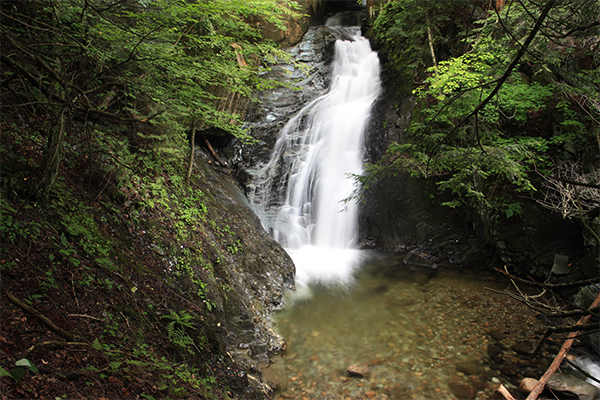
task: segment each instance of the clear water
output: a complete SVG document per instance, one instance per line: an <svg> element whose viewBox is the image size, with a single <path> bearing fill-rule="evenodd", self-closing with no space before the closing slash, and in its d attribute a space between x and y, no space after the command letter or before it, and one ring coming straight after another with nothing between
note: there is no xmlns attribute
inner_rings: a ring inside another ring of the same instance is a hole
<svg viewBox="0 0 600 400"><path fill-rule="evenodd" d="M518 385L518 375L508 376L493 368L486 351L491 342L508 348L517 341L532 339L532 330L542 325L526 307L508 298L485 289L503 290L509 287L508 282L499 282L497 277L480 272L476 275L447 269L413 271L402 265L396 257L366 260L357 269L355 279L349 284L311 284L299 292L288 292L288 308L274 316L275 328L287 341L287 353L264 374L280 389L275 399L454 399L469 398L488 399L499 383ZM505 365L525 373L540 374L515 353L508 350ZM368 365L369 375L365 378L350 377L346 370L352 364ZM508 338L497 343L488 333L493 330L505 332Z"/></svg>

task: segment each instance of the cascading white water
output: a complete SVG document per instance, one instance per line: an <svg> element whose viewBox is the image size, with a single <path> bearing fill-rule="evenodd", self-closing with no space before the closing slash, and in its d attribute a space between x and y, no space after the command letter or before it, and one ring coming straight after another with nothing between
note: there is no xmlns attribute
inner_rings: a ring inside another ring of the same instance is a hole
<svg viewBox="0 0 600 400"><path fill-rule="evenodd" d="M354 187L349 175L362 173L363 147L363 135L370 113L371 107L380 90L378 55L370 49L369 42L360 35L358 28L345 28L353 40L337 40L335 46L335 56L332 67L332 84L328 93L309 103L281 129L269 163L256 173L250 186L249 200L265 226L277 241L284 246L296 264L296 283L301 286L311 281L346 283L352 279L352 273L359 253L353 249L357 228L357 207L354 202L342 203L352 194Z"/></svg>

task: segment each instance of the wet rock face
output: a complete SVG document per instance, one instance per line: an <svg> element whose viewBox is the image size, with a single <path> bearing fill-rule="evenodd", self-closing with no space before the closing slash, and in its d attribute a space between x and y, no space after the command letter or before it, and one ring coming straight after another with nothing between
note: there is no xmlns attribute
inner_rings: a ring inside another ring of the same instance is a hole
<svg viewBox="0 0 600 400"><path fill-rule="evenodd" d="M209 243L218 243L231 250L221 252L217 263L213 262L213 272L208 274L199 268L195 273L202 274L207 287L201 288L211 306L209 314L211 319L208 323L214 337L220 344L223 354L229 354L235 362L248 372L249 391L258 393L256 398L262 398L262 382L254 377L260 377L258 364L268 362L271 355L283 352L285 345L283 339L271 329L268 316L276 309L283 306L285 288L293 288L295 271L293 262L283 248L265 232L256 216L251 210L241 189L235 180L222 167L214 167L203 161L201 155L196 157L198 179L194 183L200 186L206 197L206 207L210 220L219 221L219 226L226 227L227 232L214 231ZM190 293L199 291L190 284Z"/></svg>
<svg viewBox="0 0 600 400"><path fill-rule="evenodd" d="M417 252L436 256L435 262L449 262L468 267L482 265L486 261L480 249L471 223L456 211L439 205L439 200L431 199L424 181L412 178L408 173L402 172L396 175L384 177L371 185L369 189L362 192L363 197L360 205L359 242L363 247L389 251L407 252L413 250ZM406 138L405 130L410 126L412 104L409 98L402 99L397 96L398 88L386 74L385 67L382 82L384 91L374 106L365 140L366 149L365 158L367 162L374 163L381 159L390 143L395 142L403 142Z"/></svg>
<svg viewBox="0 0 600 400"><path fill-rule="evenodd" d="M558 214L545 209L533 200L520 200L523 210L518 217L490 216L480 210L462 208L453 210L440 204L451 199L442 194L431 196L432 191L422 179L417 180L402 171L396 175L383 177L362 193L360 228L360 242L365 248L406 252L413 250L438 257L440 262L447 262L465 267L485 268L507 265L510 271L517 274L547 277L553 265L555 254L567 256L572 264L571 271L578 270L579 277L569 276L574 280L597 276L597 247L586 245L585 232L576 222L563 219ZM383 93L374 107L366 137L366 161L374 163L381 160L391 142L405 143L407 130L411 124L413 102L410 97L410 92L386 75L384 64L382 80Z"/></svg>
<svg viewBox="0 0 600 400"><path fill-rule="evenodd" d="M282 83L282 86L255 93L252 102L247 111L245 127L258 142L251 145L244 144L239 141L233 141L225 151L225 155L234 169L234 175L244 187L250 177L248 171L256 168L268 161L278 134L288 120L298 113L304 105L320 96L328 89L330 82L330 64L333 58L335 42L344 32L321 26L309 28L301 42L287 50L295 60L296 65L283 63L269 66L269 70L265 70L263 77Z"/></svg>

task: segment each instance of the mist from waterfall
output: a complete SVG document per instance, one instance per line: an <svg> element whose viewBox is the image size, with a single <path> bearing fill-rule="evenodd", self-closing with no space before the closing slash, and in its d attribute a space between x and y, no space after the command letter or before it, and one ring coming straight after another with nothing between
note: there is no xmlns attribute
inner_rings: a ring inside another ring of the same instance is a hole
<svg viewBox="0 0 600 400"><path fill-rule="evenodd" d="M368 40L361 36L359 28L336 28L344 31L343 36L351 40L336 40L330 91L304 106L284 127L280 132L269 162L257 171L249 187L249 200L263 224L276 240L284 246L296 264L296 282L299 287L312 282L349 284L358 261L360 252L354 248L357 234L357 205L353 202L343 202L353 193L354 185L350 175L362 173L364 145L363 133L368 122L372 105L380 90L379 61L376 53L371 50Z"/></svg>

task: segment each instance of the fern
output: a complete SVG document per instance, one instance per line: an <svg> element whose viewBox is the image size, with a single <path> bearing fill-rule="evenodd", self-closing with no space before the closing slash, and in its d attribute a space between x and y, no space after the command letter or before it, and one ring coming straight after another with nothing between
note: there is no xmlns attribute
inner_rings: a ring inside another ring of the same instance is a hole
<svg viewBox="0 0 600 400"><path fill-rule="evenodd" d="M169 315L166 315L161 318L166 318L171 320L166 326L169 339L173 344L187 351L191 354L193 353L192 347L197 351L199 350L190 336L186 331L186 329L196 329L192 322L194 318L188 311L184 310L178 313L171 311Z"/></svg>

